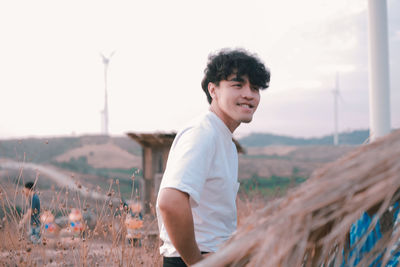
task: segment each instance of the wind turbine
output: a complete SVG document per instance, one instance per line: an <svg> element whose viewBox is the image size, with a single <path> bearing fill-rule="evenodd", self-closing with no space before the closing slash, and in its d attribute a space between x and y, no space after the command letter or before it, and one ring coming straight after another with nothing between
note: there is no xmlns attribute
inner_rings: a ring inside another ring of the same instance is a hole
<svg viewBox="0 0 400 267"><path fill-rule="evenodd" d="M101 112L102 122L102 132L104 135L108 135L109 134L108 127L109 118L108 113L108 104L107 85L107 81L108 67L111 57L114 55L115 51L114 51L107 57L103 55L105 54L101 53L100 54L101 58L102 56L102 61L104 65L104 73L105 93L105 97L104 108Z"/></svg>

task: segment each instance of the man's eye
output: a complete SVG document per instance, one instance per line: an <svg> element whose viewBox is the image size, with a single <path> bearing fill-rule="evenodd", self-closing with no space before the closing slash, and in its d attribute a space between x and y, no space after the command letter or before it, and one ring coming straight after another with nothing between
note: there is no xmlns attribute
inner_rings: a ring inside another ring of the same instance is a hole
<svg viewBox="0 0 400 267"><path fill-rule="evenodd" d="M232 85L235 87L241 87L241 84L240 83L236 83Z"/></svg>

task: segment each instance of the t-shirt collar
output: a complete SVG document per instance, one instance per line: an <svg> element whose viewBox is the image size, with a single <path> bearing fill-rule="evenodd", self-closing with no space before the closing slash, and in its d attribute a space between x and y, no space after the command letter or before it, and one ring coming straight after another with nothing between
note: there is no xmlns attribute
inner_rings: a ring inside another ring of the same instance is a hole
<svg viewBox="0 0 400 267"><path fill-rule="evenodd" d="M211 115L209 115L216 124L222 133L228 138L232 138L233 136L232 132L231 132L227 126L214 112L210 111L207 113Z"/></svg>

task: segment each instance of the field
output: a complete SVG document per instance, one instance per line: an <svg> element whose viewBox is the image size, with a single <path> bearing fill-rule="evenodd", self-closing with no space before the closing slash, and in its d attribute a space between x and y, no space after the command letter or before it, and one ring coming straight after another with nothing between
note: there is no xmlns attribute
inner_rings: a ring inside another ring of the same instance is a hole
<svg viewBox="0 0 400 267"><path fill-rule="evenodd" d="M71 191L66 189L48 190L39 193L42 203L42 214L46 211L50 211L56 218L57 224L42 221L41 229L43 234L40 244L33 244L28 240L26 233L26 226L22 227L18 226L19 221L26 210L26 197L21 193L22 187L15 188L12 184L2 184L0 191L1 220L0 225L0 261L3 266L131 266L158 266L160 258L158 251L158 239L154 214L149 214L143 218L143 227L137 230L141 241L140 247L126 238L127 232L126 220L129 213L130 206L123 203L118 189L120 184L114 180L106 192L100 189L99 193L104 195L104 200L95 200L82 197L79 191ZM70 214L74 208L81 210L83 215L78 220L82 223L83 227L77 231L73 227L73 220ZM49 228L51 224L55 228Z"/></svg>
<svg viewBox="0 0 400 267"><path fill-rule="evenodd" d="M39 193L43 203L43 209L50 211L59 219L63 217L64 221L59 220L59 224L65 228L58 227L49 233L46 223L42 223L42 239L39 245L33 244L28 240L25 228L18 227L18 223L27 208L23 204L27 200L20 192L22 188L14 188L12 183L5 187L1 186L0 199L1 210L0 215L2 219L0 225L0 261L3 266L133 266L161 266L161 259L158 248L160 244L154 210L143 218L143 227L137 231L140 235L140 246L126 238L127 230L126 219L130 210L122 201L118 192L118 182L114 181L107 192L101 192L105 197L103 201L81 198L80 193L61 189L57 191L53 189ZM249 216L251 212L263 206L265 199L260 195L250 198L244 195L238 200L238 224L243 219ZM67 219L69 214L74 207L83 211L84 228L76 234L71 226L71 221Z"/></svg>
<svg viewBox="0 0 400 267"><path fill-rule="evenodd" d="M137 241L127 238L128 228L127 218L131 212L130 205L135 201L140 201L143 193L143 183L141 175L141 151L131 141L120 138L111 142L101 139L83 138L79 140L58 140L27 142L22 141L14 144L3 144L3 148L8 145L7 153L0 149L0 263L5 266L160 266L161 260L158 250L160 244L154 206L151 204L151 212L143 217L143 226L135 230ZM327 163L332 161L354 148L350 146L335 147L329 146L270 146L246 148L246 154L239 155L239 179L241 184L238 205L238 224L271 199L283 196L290 189L305 181L314 170ZM54 217L55 227L51 232L44 229L50 223L42 223L43 237L40 244L34 245L27 240L26 227L21 227L17 224L26 211L27 199L21 194L22 186L28 180L36 181L42 209L42 213L48 210ZM71 215L74 209L80 210L82 227L79 231L73 231Z"/></svg>

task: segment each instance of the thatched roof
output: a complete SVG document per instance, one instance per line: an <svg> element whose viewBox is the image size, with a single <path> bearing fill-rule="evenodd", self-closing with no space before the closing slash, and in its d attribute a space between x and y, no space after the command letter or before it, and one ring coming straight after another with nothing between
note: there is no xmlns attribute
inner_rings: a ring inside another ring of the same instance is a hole
<svg viewBox="0 0 400 267"><path fill-rule="evenodd" d="M126 134L137 142L143 147L170 147L176 135L176 133L175 132L167 133L135 133L131 132ZM234 139L232 140L236 146L238 153L245 153L245 150L240 144L237 140Z"/></svg>
<svg viewBox="0 0 400 267"><path fill-rule="evenodd" d="M135 133L131 132L126 134L137 142L143 147L170 147L175 137L176 133L172 132L173 133Z"/></svg>
<svg viewBox="0 0 400 267"><path fill-rule="evenodd" d="M362 146L333 163L329 164L315 172L310 179L297 188L289 192L284 198L273 200L264 208L256 212L244 222L228 243L215 254L198 263L195 267L212 266L319 266L329 263L339 267L342 262L343 250L347 259L348 234L352 223L356 222L364 211L374 214L381 218L381 225L385 215L394 201L399 199L400 179L400 131L396 131L388 136L367 145ZM393 222L382 228L383 235L375 249L370 253L384 253L384 262L389 258L391 249L400 236L400 231L393 232ZM376 257L369 257L367 254L357 266L367 266ZM375 218L370 229L376 224Z"/></svg>

